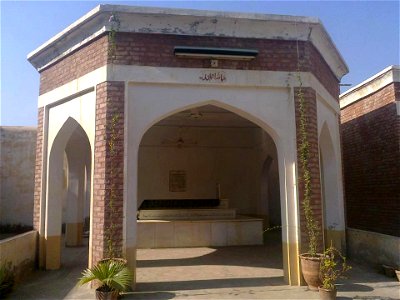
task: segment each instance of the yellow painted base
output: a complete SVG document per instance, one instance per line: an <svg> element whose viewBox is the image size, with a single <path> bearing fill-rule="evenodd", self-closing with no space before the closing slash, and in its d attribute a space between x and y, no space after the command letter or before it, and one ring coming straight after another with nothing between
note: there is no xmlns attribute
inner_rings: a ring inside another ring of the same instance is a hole
<svg viewBox="0 0 400 300"><path fill-rule="evenodd" d="M46 256L46 240L44 236L43 235L39 235L38 246L38 255L39 267L40 269L44 269L45 268Z"/></svg>
<svg viewBox="0 0 400 300"><path fill-rule="evenodd" d="M45 255L46 259L45 266L46 266L46 270L55 270L60 268L61 264L61 237L59 236L49 236L51 237L46 237L46 251Z"/></svg>
<svg viewBox="0 0 400 300"><path fill-rule="evenodd" d="M286 283L292 286L297 286L301 285L300 263L299 254L299 249L298 244L293 243L289 244L282 241L283 253L283 263L284 275L284 279Z"/></svg>
<svg viewBox="0 0 400 300"><path fill-rule="evenodd" d="M325 238L325 248L329 247L332 241L332 245L343 253L346 253L346 244L345 231L331 230L324 230Z"/></svg>
<svg viewBox="0 0 400 300"><path fill-rule="evenodd" d="M72 247L79 246L83 245L83 224L82 222L80 223L66 223L65 244L68 247Z"/></svg>
<svg viewBox="0 0 400 300"><path fill-rule="evenodd" d="M128 248L125 248L125 253L124 253L128 263L127 263L129 268L133 274L132 289L135 290L136 282L136 247L132 247Z"/></svg>

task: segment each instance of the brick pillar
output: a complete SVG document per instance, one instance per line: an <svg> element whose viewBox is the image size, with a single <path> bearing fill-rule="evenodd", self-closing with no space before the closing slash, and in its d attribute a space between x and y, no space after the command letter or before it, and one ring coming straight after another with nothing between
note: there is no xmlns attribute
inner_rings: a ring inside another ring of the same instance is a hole
<svg viewBox="0 0 400 300"><path fill-rule="evenodd" d="M112 239L115 257L121 257L122 253L123 225L123 181L124 159L123 151L124 147L124 82L104 82L96 86L96 122L94 156L94 179L92 227L92 265L96 264L99 260L109 255L108 250L108 245L110 241L110 228L112 228ZM117 117L114 128L115 137L112 139L112 120ZM115 152L111 154L110 147L110 141L114 141ZM113 199L113 208L110 207L110 199ZM113 192L114 196L110 197Z"/></svg>
<svg viewBox="0 0 400 300"><path fill-rule="evenodd" d="M35 230L39 231L40 227L40 204L42 184L42 177L43 155L43 129L44 107L40 107L38 110L38 125L37 129L36 152L35 170L34 185L34 198L33 221L33 226Z"/></svg>
<svg viewBox="0 0 400 300"><path fill-rule="evenodd" d="M44 218L46 216L41 216L41 208L42 188L43 184L42 179L44 182L47 178L42 178L43 166L43 154L44 132L44 107L40 107L38 110L38 125L37 129L36 150L35 168L34 183L34 195L33 218L33 228L39 233L36 246L36 264L39 268L43 268L45 265L45 247L44 228L40 228L41 226L41 218Z"/></svg>
<svg viewBox="0 0 400 300"><path fill-rule="evenodd" d="M307 127L308 141L310 146L309 155L309 165L311 176L311 204L315 219L321 228L319 238L319 250L322 251L323 247L323 211L321 195L320 173L319 158L318 133L317 115L316 92L311 88L304 88L303 86L302 91L304 95L305 103L305 108L307 123ZM301 239L300 252L303 253L308 251L308 237L304 212L303 207L304 183L302 179L303 170L300 162L299 147L301 138L299 130L300 126L300 118L298 88L294 88L295 98L296 133L297 143L298 176L298 182L300 216L300 228L301 232L300 239Z"/></svg>

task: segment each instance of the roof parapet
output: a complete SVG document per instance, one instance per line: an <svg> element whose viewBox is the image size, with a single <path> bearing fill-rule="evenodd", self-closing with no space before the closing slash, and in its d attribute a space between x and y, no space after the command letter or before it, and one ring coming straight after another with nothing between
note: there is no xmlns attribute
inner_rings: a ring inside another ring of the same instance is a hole
<svg viewBox="0 0 400 300"><path fill-rule="evenodd" d="M343 93L339 96L341 109L375 92L389 84L393 82L400 82L400 65L391 65L369 78L359 84L355 86Z"/></svg>
<svg viewBox="0 0 400 300"><path fill-rule="evenodd" d="M35 50L28 54L28 60L39 72L110 29L109 18L111 14L116 14L121 22L120 32L134 32L206 36L252 38L277 39L311 41L321 54L339 81L348 71L348 67L326 30L318 18L310 17L226 12L196 10L129 6L123 5L99 5L43 44Z"/></svg>

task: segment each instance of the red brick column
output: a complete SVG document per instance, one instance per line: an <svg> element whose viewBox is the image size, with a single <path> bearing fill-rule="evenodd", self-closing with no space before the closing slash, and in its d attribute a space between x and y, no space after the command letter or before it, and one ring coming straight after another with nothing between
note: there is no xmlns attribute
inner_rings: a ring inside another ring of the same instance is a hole
<svg viewBox="0 0 400 300"><path fill-rule="evenodd" d="M37 129L36 152L35 170L34 185L34 198L33 221L33 226L35 230L39 231L40 225L40 204L42 184L42 175L43 155L42 150L43 152L43 137L44 107L40 107L38 110L38 125Z"/></svg>
<svg viewBox="0 0 400 300"><path fill-rule="evenodd" d="M302 91L304 95L305 103L305 108L307 123L307 127L308 141L310 146L309 155L309 165L311 176L311 204L315 219L319 224L321 229L319 239L320 239L319 246L321 251L323 248L323 210L321 196L320 169L319 162L318 130L317 117L316 92L311 88L304 88L303 86ZM301 138L299 130L300 126L300 116L299 105L298 88L295 88L295 105L296 127L297 148L298 168L298 175L300 219L301 241L300 249L302 253L308 251L308 237L304 212L302 203L304 192L304 183L302 179L303 170L300 161L299 147Z"/></svg>
<svg viewBox="0 0 400 300"><path fill-rule="evenodd" d="M124 146L124 82L104 82L96 86L96 123L94 157L94 172L93 213L92 217L93 223L92 236L93 240L92 249L92 264L96 264L101 259L108 256L108 248L110 240L110 228L112 228L112 242L115 255L120 257L122 253L123 208L123 180L124 158L123 152ZM115 152L111 154L110 147L110 141L114 140L115 146ZM115 137L112 139L112 127L113 119L117 118L114 128ZM112 209L110 206L110 199L113 198ZM111 193L115 194L111 197Z"/></svg>

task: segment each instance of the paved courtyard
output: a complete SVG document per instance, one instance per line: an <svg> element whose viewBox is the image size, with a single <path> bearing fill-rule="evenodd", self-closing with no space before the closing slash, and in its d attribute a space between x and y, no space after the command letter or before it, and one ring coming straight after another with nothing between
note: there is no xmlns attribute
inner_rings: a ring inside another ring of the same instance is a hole
<svg viewBox="0 0 400 300"><path fill-rule="evenodd" d="M272 243L264 246L249 246L212 248L202 247L198 248L158 249L138 250L138 256L137 283L135 291L124 295L123 299L320 299L317 292L308 291L306 287L292 287L285 285L283 280L282 261L280 243ZM94 291L86 287L75 287L77 280L86 263L87 257L87 247L63 249L63 269L55 271L37 271L27 280L18 286L10 297L12 299L94 299ZM345 283L338 286L338 299L400 299L400 283L364 267L352 263L353 267L349 278Z"/></svg>

